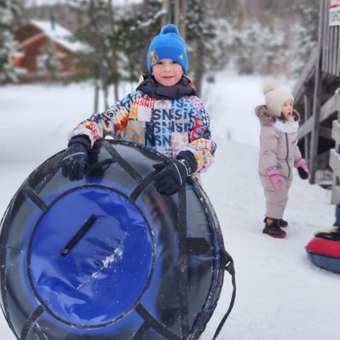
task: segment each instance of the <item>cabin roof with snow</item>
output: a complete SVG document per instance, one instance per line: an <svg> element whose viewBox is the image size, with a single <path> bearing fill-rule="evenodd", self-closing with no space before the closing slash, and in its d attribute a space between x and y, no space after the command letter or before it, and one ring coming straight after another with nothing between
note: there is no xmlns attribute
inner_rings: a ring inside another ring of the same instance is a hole
<svg viewBox="0 0 340 340"><path fill-rule="evenodd" d="M27 35L25 38L20 40L19 49L23 48L42 36L45 36L56 43L62 46L67 50L74 53L79 52L86 51L87 49L86 45L80 42L75 40L73 35L70 31L63 27L55 23L48 21L34 20L30 20L26 25L33 26L39 31L34 34Z"/></svg>

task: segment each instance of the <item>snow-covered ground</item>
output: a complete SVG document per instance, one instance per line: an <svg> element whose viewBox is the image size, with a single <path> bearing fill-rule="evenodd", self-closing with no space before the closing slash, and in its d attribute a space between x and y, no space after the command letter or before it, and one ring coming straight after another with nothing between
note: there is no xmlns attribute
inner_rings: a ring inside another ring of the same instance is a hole
<svg viewBox="0 0 340 340"><path fill-rule="evenodd" d="M287 240L278 240L267 237L261 233L264 208L263 193L257 175L258 140L259 126L253 112L254 106L263 102L261 91L261 79L256 77L241 77L227 72L218 75L214 84L206 84L204 98L211 114L213 131L218 145L216 162L203 178L203 183L216 210L222 226L226 247L234 258L236 264L238 293L234 309L221 334L220 339L245 340L318 340L322 338L337 338L339 329L336 321L340 315L340 301L337 293L340 281L340 276L316 268L307 259L304 248L316 230L333 223L334 206L330 205L330 192L302 181L296 176L290 194L286 217L290 223ZM66 86L25 85L0 87L0 216L4 211L10 199L18 187L31 171L49 156L64 147L69 130L92 110L93 91L88 85ZM229 304L231 289L230 279L227 275L218 307L201 340L210 340L219 321ZM4 340L14 339L1 315L0 324L0 338Z"/></svg>

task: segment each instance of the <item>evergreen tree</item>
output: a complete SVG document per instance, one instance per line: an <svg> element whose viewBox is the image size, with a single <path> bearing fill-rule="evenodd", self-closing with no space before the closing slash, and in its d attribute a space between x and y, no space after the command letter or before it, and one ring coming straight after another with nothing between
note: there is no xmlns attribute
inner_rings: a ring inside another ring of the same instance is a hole
<svg viewBox="0 0 340 340"><path fill-rule="evenodd" d="M111 84L114 84L114 100L119 99L118 87L122 80L137 81L142 72L145 70L145 57L146 49L151 38L159 30L162 11L161 10L161 2L158 0L151 0L147 1L147 7L142 11L140 7L136 10L134 6L125 6L115 7L113 0L72 0L73 10L78 14L79 28L75 34L78 39L84 42L90 47L91 51L81 57L81 64L83 69L87 69L87 73L82 73L87 77L94 80L96 99L98 96L99 87L104 93L105 106L107 106L108 89ZM98 98L94 101L98 103Z"/></svg>
<svg viewBox="0 0 340 340"><path fill-rule="evenodd" d="M221 68L229 61L234 65L241 74L251 74L255 73L262 74L268 74L272 72L285 72L287 65L285 58L286 56L286 37L279 21L275 22L271 25L264 25L256 20L247 21L240 25L235 23L226 22L220 27L218 36L219 54L220 66L216 60L216 65Z"/></svg>
<svg viewBox="0 0 340 340"><path fill-rule="evenodd" d="M214 72L223 69L227 64L231 62L232 56L231 50L235 39L235 30L231 20L225 18L215 19L215 31L216 35L211 44L214 44L211 48L211 64L207 73Z"/></svg>
<svg viewBox="0 0 340 340"><path fill-rule="evenodd" d="M57 57L55 45L51 42L49 42L43 49L41 54L39 55L38 60L38 68L39 68L43 71L48 73L50 81L51 80L56 80L59 72L61 68L61 65Z"/></svg>
<svg viewBox="0 0 340 340"><path fill-rule="evenodd" d="M190 56L190 62L194 80L199 94L201 90L203 78L207 71L211 69L215 60L214 56L215 40L217 38L216 31L217 29L208 9L206 1L202 0L188 0L188 9L186 19L186 39Z"/></svg>
<svg viewBox="0 0 340 340"><path fill-rule="evenodd" d="M99 89L103 90L104 98L104 106L108 107L108 92L110 84L118 78L116 66L116 51L113 43L115 27L112 21L113 12L112 3L106 0L73 0L71 4L73 10L77 15L79 24L78 29L75 33L75 37L90 47L86 54L80 55L80 68L87 71L82 73L82 79L89 78L94 81L95 93L95 112L98 108L98 103Z"/></svg>
<svg viewBox="0 0 340 340"><path fill-rule="evenodd" d="M318 23L319 19L320 1L318 0L295 0L293 9L299 17L299 21L303 27L309 30L308 36L310 41L317 41L318 37Z"/></svg>
<svg viewBox="0 0 340 340"><path fill-rule="evenodd" d="M293 61L293 73L298 76L309 59L313 51L317 45L318 37L318 30L319 14L320 2L317 0L297 0L294 4L294 10L299 16L299 21L292 27L294 40L290 49L291 53L290 57Z"/></svg>
<svg viewBox="0 0 340 340"><path fill-rule="evenodd" d="M219 18L227 18L228 21L237 20L239 19L242 14L242 7L240 1L240 0L227 1L225 0L212 0L209 4L212 9L213 9L214 17Z"/></svg>
<svg viewBox="0 0 340 340"><path fill-rule="evenodd" d="M11 81L13 82L17 80L17 72L11 60L14 56L16 51L16 42L14 36L16 17L20 14L21 10L21 5L20 1L16 0L0 0L0 83Z"/></svg>
<svg viewBox="0 0 340 340"><path fill-rule="evenodd" d="M119 22L118 36L120 37L119 44L119 50L121 54L121 62L120 67L123 79L134 82L139 78L142 73L146 72L146 56L148 45L155 34L159 32L161 24L161 20L164 13L162 10L162 4L160 0L149 0L144 2L143 8L136 13L130 13L122 17Z"/></svg>
<svg viewBox="0 0 340 340"><path fill-rule="evenodd" d="M293 3L289 0L276 1L266 0L257 1L253 0L244 0L233 2L228 2L221 0L213 0L209 3L213 9L213 18L221 18L221 13L225 14L226 6L235 6L229 10L234 13L228 16L226 21L222 20L215 20L214 24L218 32L217 37L214 41L213 53L215 60L212 66L217 69L227 62L232 62L241 73L261 73L280 72L290 75L298 75L308 60L317 43L318 33L318 17L320 4L318 0L297 0Z"/></svg>

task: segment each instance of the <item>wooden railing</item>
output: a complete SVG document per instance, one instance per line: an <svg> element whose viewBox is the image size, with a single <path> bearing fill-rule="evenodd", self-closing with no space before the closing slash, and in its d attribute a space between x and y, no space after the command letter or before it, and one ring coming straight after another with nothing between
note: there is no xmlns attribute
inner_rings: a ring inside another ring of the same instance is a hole
<svg viewBox="0 0 340 340"><path fill-rule="evenodd" d="M330 98L326 103L324 103L320 110L320 114L319 121L320 123L324 121L330 117L333 114L339 110L338 95L339 94L336 94ZM307 121L304 122L299 131L299 139L304 137L309 133L312 131L313 126L314 122L314 118L310 117ZM323 137L328 138L331 136L332 132L331 130L320 126L319 129L319 136Z"/></svg>

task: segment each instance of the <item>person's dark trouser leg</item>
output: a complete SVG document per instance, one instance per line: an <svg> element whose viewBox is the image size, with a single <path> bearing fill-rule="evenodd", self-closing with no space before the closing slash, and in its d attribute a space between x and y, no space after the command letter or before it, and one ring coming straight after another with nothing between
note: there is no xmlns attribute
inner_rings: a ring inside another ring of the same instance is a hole
<svg viewBox="0 0 340 340"><path fill-rule="evenodd" d="M335 214L336 220L334 224L336 226L340 228L340 203L339 203L337 204L336 205L336 209Z"/></svg>

